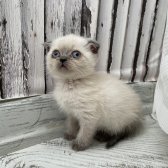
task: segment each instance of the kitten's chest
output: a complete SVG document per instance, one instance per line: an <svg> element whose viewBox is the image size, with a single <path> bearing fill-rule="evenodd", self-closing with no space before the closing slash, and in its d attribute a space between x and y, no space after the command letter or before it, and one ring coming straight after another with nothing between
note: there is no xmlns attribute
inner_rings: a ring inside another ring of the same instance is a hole
<svg viewBox="0 0 168 168"><path fill-rule="evenodd" d="M61 85L58 85L55 90L55 97L58 104L64 111L65 109L65 112L69 112L73 111L73 112L79 108L80 104L80 98L81 100L80 96L81 94L79 89L77 88L72 84L65 84Z"/></svg>

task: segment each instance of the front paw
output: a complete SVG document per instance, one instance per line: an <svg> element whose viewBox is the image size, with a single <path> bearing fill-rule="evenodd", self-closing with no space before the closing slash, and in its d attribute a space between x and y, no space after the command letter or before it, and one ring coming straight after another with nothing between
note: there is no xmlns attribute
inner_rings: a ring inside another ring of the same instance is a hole
<svg viewBox="0 0 168 168"><path fill-rule="evenodd" d="M64 133L64 139L71 141L72 140L76 138L74 135L68 133Z"/></svg>
<svg viewBox="0 0 168 168"><path fill-rule="evenodd" d="M83 142L78 140L74 140L72 143L72 149L76 151L82 151L86 149L87 149L87 148L89 145Z"/></svg>

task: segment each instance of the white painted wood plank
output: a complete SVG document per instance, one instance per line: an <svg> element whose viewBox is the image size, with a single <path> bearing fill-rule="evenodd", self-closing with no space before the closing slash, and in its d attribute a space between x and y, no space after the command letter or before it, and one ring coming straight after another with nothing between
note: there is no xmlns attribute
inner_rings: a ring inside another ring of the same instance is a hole
<svg viewBox="0 0 168 168"><path fill-rule="evenodd" d="M139 50L138 58L137 63L136 73L134 81L143 81L143 75L145 68L145 64L148 48L149 43L150 39L150 36L153 24L153 20L155 12L156 0L147 0L144 16L141 36Z"/></svg>
<svg viewBox="0 0 168 168"><path fill-rule="evenodd" d="M166 22L166 13L168 10L168 1L166 0L160 0L158 4L157 14L156 19L154 30L152 37L152 41L151 43L149 56L148 63L147 62L148 68L147 75L145 79L145 81L155 81L157 80L161 56L162 50L162 45L164 33L164 30Z"/></svg>
<svg viewBox="0 0 168 168"><path fill-rule="evenodd" d="M83 0L82 5L82 16L81 25L82 23L81 30L81 35L88 37L91 37L92 39L96 39L97 33L97 23L98 19L99 5L99 0Z"/></svg>
<svg viewBox="0 0 168 168"><path fill-rule="evenodd" d="M1 47L2 40L2 1L0 0L0 45ZM0 48L0 75L1 77L1 72L2 58L1 56L2 48ZM1 88L2 83L1 85L1 79L0 82L0 100L1 98L1 92L2 86Z"/></svg>
<svg viewBox="0 0 168 168"><path fill-rule="evenodd" d="M118 3L117 16L116 21L116 25L114 33L114 37L113 41L111 57L112 57L112 65L111 63L110 73L111 73L119 78L120 78L121 72L120 72L122 57L124 44L126 28L127 25L128 13L130 1L128 0L127 1L119 0Z"/></svg>
<svg viewBox="0 0 168 168"><path fill-rule="evenodd" d="M72 33L80 35L81 31L81 19L82 11L81 13L82 9L82 1L80 0L74 0L72 1L66 1L65 6L65 11L64 15L65 23L64 21L65 25L65 34L66 34Z"/></svg>
<svg viewBox="0 0 168 168"><path fill-rule="evenodd" d="M114 11L113 10L114 0L106 0L106 2L105 4L102 0L100 3L99 13L98 24L98 30L97 39L100 45L99 54L99 58L98 63L96 68L99 70L106 71L107 69L108 60L110 47L111 32L112 24L112 15Z"/></svg>
<svg viewBox="0 0 168 168"><path fill-rule="evenodd" d="M2 48L1 57L2 61L1 62L1 72L2 76L1 81L2 81L1 86L1 94L3 98L20 97L25 95L25 92L23 86L24 83L23 78L23 68L22 53L22 49L21 28L21 21L20 4L20 0L11 1L9 0L1 0L1 4L2 10L1 8L1 13L2 21L1 19L2 24L1 31L1 39L2 37L0 49L1 48Z"/></svg>
<svg viewBox="0 0 168 168"><path fill-rule="evenodd" d="M12 100L8 101L1 101L0 106L0 155L1 155L12 150L16 150L20 148L34 144L53 137L58 137L58 136L63 128L63 124L62 120L66 117L61 113L60 113L54 99L53 99L51 95L43 95L41 96L37 96L28 98L20 99L13 101Z"/></svg>
<svg viewBox="0 0 168 168"><path fill-rule="evenodd" d="M128 16L127 28L126 30L125 43L123 51L122 61L121 68L121 79L127 81L131 81L132 72L134 57L136 48L137 40L139 29L140 21L141 17L142 7L143 0L139 0L137 1L132 1L130 2L130 6Z"/></svg>
<svg viewBox="0 0 168 168"><path fill-rule="evenodd" d="M23 77L25 82L24 84L25 90L26 88L27 95L44 94L45 87L44 68L44 49L42 44L44 43L44 0L35 0L37 1L32 0L26 1L28 0L23 0L21 1L22 21L22 46L23 48L22 57L24 68L24 72Z"/></svg>
<svg viewBox="0 0 168 168"><path fill-rule="evenodd" d="M124 140L117 145L112 148L108 150L104 148L104 144L97 143L95 142L88 150L80 152L76 152L71 149L70 143L60 138L53 140L34 146L0 157L0 168L22 167L27 168L33 167L48 168L63 168L68 167L79 168L100 168L107 167L105 168L114 167L123 167L128 168L135 167L142 168L146 167L157 168L168 168L168 139L166 134L162 132L157 123L149 117L146 117L144 124L144 131L134 137ZM157 134L157 138L153 138L156 136Z"/></svg>
<svg viewBox="0 0 168 168"><path fill-rule="evenodd" d="M64 15L65 9L64 11L65 4L65 0L46 0L45 13L46 11L45 15L46 21L45 25L46 41L51 41L58 37L63 35L64 25Z"/></svg>
<svg viewBox="0 0 168 168"><path fill-rule="evenodd" d="M1 140L9 136L14 136L19 132L25 133L36 127L41 123L52 120L61 120L64 118L62 113L59 113L58 108L55 101L51 96L52 95L41 95L43 96L38 96L30 98L27 98L19 100L3 102L3 100L0 104L0 138ZM6 121L11 121L9 122Z"/></svg>

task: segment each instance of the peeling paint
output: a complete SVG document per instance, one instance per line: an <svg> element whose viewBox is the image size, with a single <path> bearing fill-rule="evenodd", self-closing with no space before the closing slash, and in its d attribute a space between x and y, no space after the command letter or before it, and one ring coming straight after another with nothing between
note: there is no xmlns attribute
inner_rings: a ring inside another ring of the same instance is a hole
<svg viewBox="0 0 168 168"><path fill-rule="evenodd" d="M26 92L27 96L29 92L28 77L28 72L30 64L29 51L27 43L25 37L24 32L22 32L22 51L23 67L23 82L24 80L23 84L24 92Z"/></svg>
<svg viewBox="0 0 168 168"><path fill-rule="evenodd" d="M88 7L86 3L86 0L83 0L82 3L82 9L81 24L81 35L83 36L90 37L91 35L90 25L92 21L91 22L92 16L91 11Z"/></svg>
<svg viewBox="0 0 168 168"><path fill-rule="evenodd" d="M6 32L7 21L6 18L3 18L1 23L2 27L1 31L2 37L0 40L0 56L1 54L0 61L0 89L1 97L3 100L6 96L5 95L5 85L2 83L4 83L3 79L4 80L5 62L4 60L5 58L5 54L6 56L9 52L9 46L7 37Z"/></svg>

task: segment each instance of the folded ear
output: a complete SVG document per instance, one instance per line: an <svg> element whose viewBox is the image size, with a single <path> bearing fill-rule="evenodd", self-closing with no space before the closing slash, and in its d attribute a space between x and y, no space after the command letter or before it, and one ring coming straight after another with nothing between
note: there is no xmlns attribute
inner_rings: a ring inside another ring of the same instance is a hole
<svg viewBox="0 0 168 168"><path fill-rule="evenodd" d="M44 47L47 51L47 53L50 49L52 41L51 43L51 41L49 42L44 42L43 45Z"/></svg>
<svg viewBox="0 0 168 168"><path fill-rule="evenodd" d="M93 54L97 54L100 46L98 42L94 40L89 39L87 44L89 47L89 48Z"/></svg>

